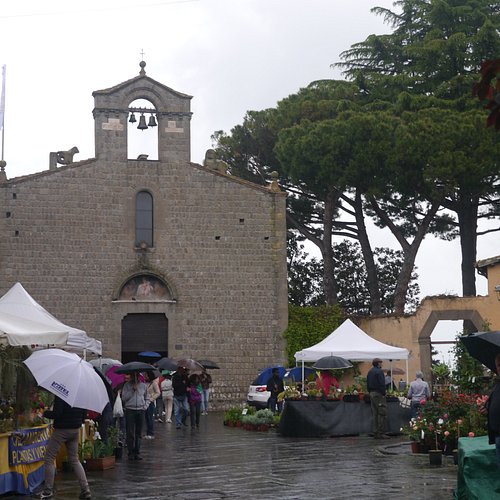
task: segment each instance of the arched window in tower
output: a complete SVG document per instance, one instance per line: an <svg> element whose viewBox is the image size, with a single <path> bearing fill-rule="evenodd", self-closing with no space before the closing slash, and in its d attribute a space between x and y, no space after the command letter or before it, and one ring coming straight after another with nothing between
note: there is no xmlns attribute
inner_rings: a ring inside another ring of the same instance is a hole
<svg viewBox="0 0 500 500"><path fill-rule="evenodd" d="M148 160L158 160L158 119L155 107L151 102L145 99L136 99L130 103L127 126L127 143L128 145L127 158L133 160L139 159Z"/></svg>
<svg viewBox="0 0 500 500"><path fill-rule="evenodd" d="M153 247L153 197L148 191L139 191L136 196L136 237L135 246L140 247L145 245L148 247Z"/></svg>

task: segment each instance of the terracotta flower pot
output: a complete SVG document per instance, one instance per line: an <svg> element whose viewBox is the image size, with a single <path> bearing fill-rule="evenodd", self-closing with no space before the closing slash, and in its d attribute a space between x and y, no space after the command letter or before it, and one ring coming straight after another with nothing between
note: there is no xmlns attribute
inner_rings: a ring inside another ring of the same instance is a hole
<svg viewBox="0 0 500 500"><path fill-rule="evenodd" d="M421 453L421 447L420 442L416 441L412 441L411 443L411 447L412 453Z"/></svg>
<svg viewBox="0 0 500 500"><path fill-rule="evenodd" d="M94 458L86 459L85 466L86 470L91 471L100 471L110 469L115 467L116 460L114 455L110 456L98 458Z"/></svg>

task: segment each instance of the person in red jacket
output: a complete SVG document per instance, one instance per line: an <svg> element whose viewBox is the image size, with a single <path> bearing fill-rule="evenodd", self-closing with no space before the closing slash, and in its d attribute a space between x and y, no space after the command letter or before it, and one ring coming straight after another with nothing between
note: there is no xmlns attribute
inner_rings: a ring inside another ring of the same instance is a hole
<svg viewBox="0 0 500 500"><path fill-rule="evenodd" d="M339 387L339 383L337 379L333 374L331 370L323 370L317 378L316 382L318 389L322 390L324 396L326 397L332 392L336 391Z"/></svg>

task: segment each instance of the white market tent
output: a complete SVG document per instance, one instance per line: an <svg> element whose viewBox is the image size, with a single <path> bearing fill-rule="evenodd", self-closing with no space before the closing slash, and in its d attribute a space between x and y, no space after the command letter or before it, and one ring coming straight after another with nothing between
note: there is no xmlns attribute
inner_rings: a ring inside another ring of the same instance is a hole
<svg viewBox="0 0 500 500"><path fill-rule="evenodd" d="M341 357L351 361L370 361L375 358L379 358L383 360L406 360L406 372L408 375L408 365L409 351L405 348L401 348L385 344L371 337L358 327L348 318L335 330L327 337L318 343L295 353L295 358L297 362L314 362L322 357L332 355Z"/></svg>
<svg viewBox="0 0 500 500"><path fill-rule="evenodd" d="M36 345L40 346L55 345L71 350L89 351L98 354L102 354L102 347L101 342L88 336L85 331L65 325L53 316L32 298L20 283L16 283L0 300L0 341L14 346L29 345Z"/></svg>

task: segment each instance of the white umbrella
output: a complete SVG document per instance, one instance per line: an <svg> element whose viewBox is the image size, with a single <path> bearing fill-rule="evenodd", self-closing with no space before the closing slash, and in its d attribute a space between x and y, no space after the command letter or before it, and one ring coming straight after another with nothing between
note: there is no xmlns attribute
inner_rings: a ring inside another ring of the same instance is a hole
<svg viewBox="0 0 500 500"><path fill-rule="evenodd" d="M62 399L72 407L87 409L101 413L109 400L105 385L94 369L92 365L75 354L54 348L37 351L32 354L24 362L29 368L39 385Z"/></svg>

